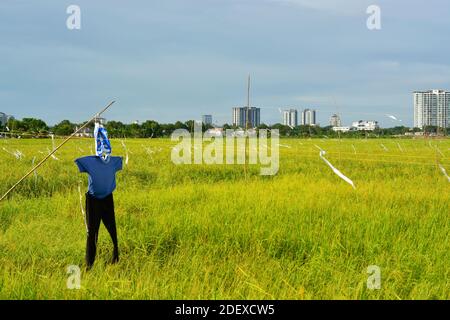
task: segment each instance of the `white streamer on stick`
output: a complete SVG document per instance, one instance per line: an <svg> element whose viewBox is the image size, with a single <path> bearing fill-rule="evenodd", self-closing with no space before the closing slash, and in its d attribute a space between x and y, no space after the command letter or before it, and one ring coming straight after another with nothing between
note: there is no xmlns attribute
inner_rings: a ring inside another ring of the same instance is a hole
<svg viewBox="0 0 450 320"><path fill-rule="evenodd" d="M389 151L387 147L382 144L379 145L386 151Z"/></svg>
<svg viewBox="0 0 450 320"><path fill-rule="evenodd" d="M82 199L81 186L79 183L78 187L79 197L80 207L83 217L86 229L86 232L88 232L88 228L87 224L86 217L84 209Z"/></svg>
<svg viewBox="0 0 450 320"><path fill-rule="evenodd" d="M59 157L58 159L54 154L51 154L51 158L56 161L59 161ZM47 151L50 153L51 152L47 147Z"/></svg>
<svg viewBox="0 0 450 320"><path fill-rule="evenodd" d="M20 158L21 159L25 157L25 156L20 150L16 149L16 153L15 151L16 156Z"/></svg>
<svg viewBox="0 0 450 320"><path fill-rule="evenodd" d="M396 116L388 114L386 114L386 116L395 121L402 122L402 120L398 119Z"/></svg>
<svg viewBox="0 0 450 320"><path fill-rule="evenodd" d="M54 136L52 133L51 137L52 141L52 150L55 150Z"/></svg>
<svg viewBox="0 0 450 320"><path fill-rule="evenodd" d="M153 153L155 153L150 147L146 147L143 145L141 145L146 152L147 154L150 158L151 159L153 160Z"/></svg>
<svg viewBox="0 0 450 320"><path fill-rule="evenodd" d="M146 147L143 145L141 145L146 152L149 156L153 156L151 155L155 152L149 147Z"/></svg>
<svg viewBox="0 0 450 320"><path fill-rule="evenodd" d="M124 148L126 153L126 157L125 164L128 165L129 158L128 151L128 150L123 140L121 140L121 143L123 147Z"/></svg>
<svg viewBox="0 0 450 320"><path fill-rule="evenodd" d="M404 153L404 151L400 144L398 143L397 142L398 147L402 153L403 151Z"/></svg>
<svg viewBox="0 0 450 320"><path fill-rule="evenodd" d="M444 167L440 164L439 165L439 166L441 170L444 175L448 180L450 183L450 177L447 173Z"/></svg>
<svg viewBox="0 0 450 320"><path fill-rule="evenodd" d="M18 160L21 160L22 159L22 155L23 155L20 151L16 150L17 151L12 152L8 150L4 147L3 146L3 150L7 153L13 156Z"/></svg>
<svg viewBox="0 0 450 320"><path fill-rule="evenodd" d="M357 152L355 147L352 143L352 147L354 151L354 154L358 153Z"/></svg>
<svg viewBox="0 0 450 320"><path fill-rule="evenodd" d="M356 189L355 185L354 185L353 181L346 176L340 171L331 164L324 156L327 153L323 150L321 150L319 154L320 158L332 169L335 174L348 183L355 189Z"/></svg>

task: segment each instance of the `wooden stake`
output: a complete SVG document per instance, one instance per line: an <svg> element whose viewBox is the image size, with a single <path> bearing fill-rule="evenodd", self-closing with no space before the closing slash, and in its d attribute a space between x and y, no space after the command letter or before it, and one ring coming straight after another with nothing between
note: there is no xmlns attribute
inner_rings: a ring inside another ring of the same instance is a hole
<svg viewBox="0 0 450 320"><path fill-rule="evenodd" d="M4 200L16 187L30 175L35 171L44 163L55 153L79 132L95 119L97 118L109 108L116 101L112 101L101 111L94 116L82 126L71 135L67 138L57 147L51 152L42 160L26 174L18 181L0 198L0 202Z"/></svg>

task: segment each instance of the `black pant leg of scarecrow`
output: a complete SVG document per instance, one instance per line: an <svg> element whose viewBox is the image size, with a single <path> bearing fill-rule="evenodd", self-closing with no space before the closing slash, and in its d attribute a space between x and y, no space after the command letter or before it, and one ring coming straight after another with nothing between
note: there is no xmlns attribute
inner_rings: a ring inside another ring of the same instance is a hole
<svg viewBox="0 0 450 320"><path fill-rule="evenodd" d="M113 195L111 193L107 198L103 199L103 203L102 220L111 237L113 244L114 248L112 260L112 263L118 262L119 258L118 245L117 232L116 228L115 215Z"/></svg>
<svg viewBox="0 0 450 320"><path fill-rule="evenodd" d="M86 256L86 264L89 269L94 263L96 255L96 249L101 218L101 209L97 200L93 197L87 193L86 196L86 213L87 233Z"/></svg>

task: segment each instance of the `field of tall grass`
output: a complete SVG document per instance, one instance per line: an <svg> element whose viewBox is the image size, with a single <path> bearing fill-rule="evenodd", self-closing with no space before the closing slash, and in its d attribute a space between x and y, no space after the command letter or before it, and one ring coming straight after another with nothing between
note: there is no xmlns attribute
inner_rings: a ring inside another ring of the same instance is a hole
<svg viewBox="0 0 450 320"><path fill-rule="evenodd" d="M93 139L78 139L70 142L16 190L8 200L0 203L0 299L450 299L450 184L438 165L442 165L450 174L450 140L430 140L376 139L370 140L280 139L280 170L276 176L259 176L259 166L250 166L245 176L243 165L174 165L169 158L173 142L165 139L125 140L129 160L117 177L115 199L121 261L111 266L112 245L106 229L101 226L96 264L89 273L83 270L86 234L80 203L80 189L83 196L87 186L87 176L79 173L73 161L78 157L93 154ZM1 195L52 148L51 140L0 139L0 191ZM67 289L67 268L70 264L82 267L81 290ZM356 184L356 190L336 176L321 159L316 145L327 151L326 158ZM381 289L369 290L366 285L369 265L377 265L381 271ZM113 155L126 155L120 140L112 140ZM12 154L18 150L24 155L19 160Z"/></svg>

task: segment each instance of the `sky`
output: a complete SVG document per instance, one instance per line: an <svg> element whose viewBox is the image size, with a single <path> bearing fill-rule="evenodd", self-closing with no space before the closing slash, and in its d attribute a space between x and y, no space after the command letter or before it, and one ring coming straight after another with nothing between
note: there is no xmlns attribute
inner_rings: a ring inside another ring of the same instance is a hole
<svg viewBox="0 0 450 320"><path fill-rule="evenodd" d="M200 120L202 114L212 114L215 124L232 123L232 107L246 105L247 75L252 76L251 106L261 107L261 121L268 124L281 122L279 108L316 109L319 123L326 126L332 113L339 113L345 126L356 120L378 120L382 126L413 125L413 107L412 92L416 90L443 89L450 90L450 18L450 2L443 0L236 0L150 0L144 1L88 0L1 0L0 8L0 110L17 118L30 117L40 118L52 125L66 119L82 123L114 98L117 102L105 116L109 120L127 122L153 120L164 123L194 119ZM69 30L66 25L68 5L77 4L81 10L81 30ZM381 30L368 30L366 23L368 6L374 4L381 8ZM387 114L394 115L403 122L393 121Z"/></svg>

